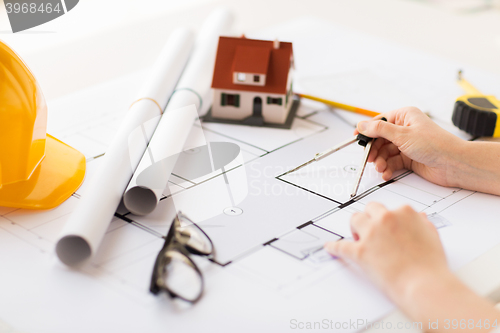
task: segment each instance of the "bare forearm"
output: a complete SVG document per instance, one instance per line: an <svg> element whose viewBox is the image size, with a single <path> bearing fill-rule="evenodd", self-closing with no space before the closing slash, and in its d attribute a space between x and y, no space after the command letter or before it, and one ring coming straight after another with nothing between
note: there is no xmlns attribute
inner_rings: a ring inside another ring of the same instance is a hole
<svg viewBox="0 0 500 333"><path fill-rule="evenodd" d="M462 283L448 270L441 273L416 278L411 282L407 283L404 290L394 297L400 308L414 321L421 322L424 330L434 332L448 332L460 330L471 332L488 332L500 325L500 313L494 309L493 304L477 295Z"/></svg>
<svg viewBox="0 0 500 333"><path fill-rule="evenodd" d="M462 142L454 151L453 166L450 170L448 178L451 185L471 190L500 195L500 144L492 142Z"/></svg>

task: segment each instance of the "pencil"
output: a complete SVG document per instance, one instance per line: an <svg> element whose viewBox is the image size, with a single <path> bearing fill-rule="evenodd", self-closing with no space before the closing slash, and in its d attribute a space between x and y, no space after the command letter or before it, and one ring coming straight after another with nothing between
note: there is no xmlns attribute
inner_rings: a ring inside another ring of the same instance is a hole
<svg viewBox="0 0 500 333"><path fill-rule="evenodd" d="M377 112L352 106L345 104L332 101L317 97L309 95L297 93L294 94L300 97L320 102L334 107L337 108L356 113L361 114L372 117L374 117L380 114L381 113Z"/></svg>

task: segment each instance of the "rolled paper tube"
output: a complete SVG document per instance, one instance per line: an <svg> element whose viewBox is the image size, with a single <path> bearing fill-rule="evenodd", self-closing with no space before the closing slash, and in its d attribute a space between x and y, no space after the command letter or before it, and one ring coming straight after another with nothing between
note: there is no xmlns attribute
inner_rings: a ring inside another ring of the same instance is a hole
<svg viewBox="0 0 500 333"><path fill-rule="evenodd" d="M152 209L151 206L155 205L157 201L161 196L168 182L168 178L171 173L182 175L183 179L193 180L207 175L218 170L224 170L223 168L235 160L240 153L240 147L234 143L228 142L209 142L209 143L186 150L180 151L181 145L170 145L170 152L167 152L168 156L164 157L155 152L154 147L150 147L149 156L154 162L144 169L140 168L136 170L137 177L133 180L135 185L128 193L126 200L126 204L130 200L129 204L133 212L137 215ZM170 118L178 124L185 122L193 122L188 115L196 112L194 106L190 106L191 110L180 110L177 112L173 111L169 114ZM176 138L184 133L177 133L176 128L174 126L171 131L165 132L165 138ZM164 153L165 149L160 146L159 153Z"/></svg>
<svg viewBox="0 0 500 333"><path fill-rule="evenodd" d="M156 207L167 185L169 177L175 165L194 122L197 118L197 112L196 108L193 104L189 106L175 110L171 110L163 115L162 119L155 132L154 137L149 144L143 157L133 176L123 197L126 208L135 215L145 215L153 211ZM144 172L147 168L148 172Z"/></svg>
<svg viewBox="0 0 500 333"><path fill-rule="evenodd" d="M75 265L84 261L93 255L101 242L119 204L123 194L149 142L160 119L161 114L174 90L177 83L188 60L193 44L194 36L189 30L182 28L176 30L172 33L153 67L149 78L144 85L136 101L130 108L118 131L103 157L100 167L62 231L56 246L56 252L60 260L67 265ZM141 135L135 140L129 140L139 127Z"/></svg>
<svg viewBox="0 0 500 333"><path fill-rule="evenodd" d="M182 150L193 124L197 117L197 113L210 96L210 89L219 37L228 32L232 22L232 15L228 10L218 9L211 13L204 23L196 40L193 53L185 70L171 98L145 153L124 194L124 204L129 211L137 215L145 215L152 212L156 208L176 162L176 157ZM142 177L143 182L138 182L140 174L147 169L157 172L155 177Z"/></svg>

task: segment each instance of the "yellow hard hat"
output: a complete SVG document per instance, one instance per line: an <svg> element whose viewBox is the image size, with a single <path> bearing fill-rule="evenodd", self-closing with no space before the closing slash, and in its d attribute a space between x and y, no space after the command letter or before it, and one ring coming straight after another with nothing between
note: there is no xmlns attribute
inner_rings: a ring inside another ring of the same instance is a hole
<svg viewBox="0 0 500 333"><path fill-rule="evenodd" d="M76 191L83 181L85 173L85 158L83 154L46 133L47 117L47 108L45 100L37 81L29 69L19 56L8 46L0 40L0 206L34 209L47 209L56 207L63 202Z"/></svg>

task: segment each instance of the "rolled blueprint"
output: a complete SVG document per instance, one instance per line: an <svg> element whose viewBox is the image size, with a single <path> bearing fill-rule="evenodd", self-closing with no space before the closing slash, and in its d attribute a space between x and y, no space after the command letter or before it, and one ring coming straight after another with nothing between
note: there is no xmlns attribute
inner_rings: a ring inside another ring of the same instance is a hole
<svg viewBox="0 0 500 333"><path fill-rule="evenodd" d="M202 109L210 94L210 90L219 36L227 33L232 22L232 15L228 10L218 9L213 12L204 23L196 40L193 53L158 125L146 151L127 188L124 195L124 204L129 211L137 215L146 215L155 209L167 185L168 179L190 131L197 117L196 110ZM144 170L148 170L147 177L144 176Z"/></svg>
<svg viewBox="0 0 500 333"><path fill-rule="evenodd" d="M123 193L149 142L171 95L187 62L193 46L193 35L191 31L182 28L176 30L172 33L153 67L149 78L143 86L138 98L131 106L117 133L107 150L99 170L92 179L80 202L63 229L56 246L56 252L60 260L67 265L75 265L84 261L95 253L108 227L121 200ZM130 135L139 128L141 132L141 137L134 141L129 140Z"/></svg>

